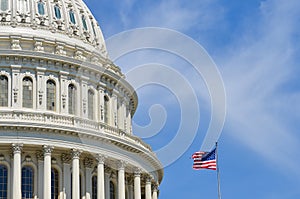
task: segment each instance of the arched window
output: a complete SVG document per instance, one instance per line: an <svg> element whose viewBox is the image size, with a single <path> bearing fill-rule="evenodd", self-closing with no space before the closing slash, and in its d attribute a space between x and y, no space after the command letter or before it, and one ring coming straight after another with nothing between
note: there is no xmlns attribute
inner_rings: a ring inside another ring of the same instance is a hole
<svg viewBox="0 0 300 199"><path fill-rule="evenodd" d="M6 199L7 197L7 188L8 174L8 170L6 166L4 165L0 165L0 198L2 199Z"/></svg>
<svg viewBox="0 0 300 199"><path fill-rule="evenodd" d="M39 1L37 4L38 9L38 13L41 15L45 15L44 2L43 1Z"/></svg>
<svg viewBox="0 0 300 199"><path fill-rule="evenodd" d="M76 24L75 15L73 10L70 10L69 13L70 21L74 24Z"/></svg>
<svg viewBox="0 0 300 199"><path fill-rule="evenodd" d="M107 123L109 122L109 100L108 96L104 96L104 122Z"/></svg>
<svg viewBox="0 0 300 199"><path fill-rule="evenodd" d="M0 77L0 106L4 107L7 106L8 106L8 78L6 76L2 75Z"/></svg>
<svg viewBox="0 0 300 199"><path fill-rule="evenodd" d="M90 88L88 91L88 118L92 120L93 118L94 120L94 93Z"/></svg>
<svg viewBox="0 0 300 199"><path fill-rule="evenodd" d="M56 109L56 85L54 81L52 80L48 80L47 83L47 110L55 111Z"/></svg>
<svg viewBox="0 0 300 199"><path fill-rule="evenodd" d="M34 173L33 168L29 166L26 166L22 168L22 198L33 198L33 194L34 180Z"/></svg>
<svg viewBox="0 0 300 199"><path fill-rule="evenodd" d="M55 17L58 19L61 19L61 11L59 6L57 5L55 5L54 8Z"/></svg>
<svg viewBox="0 0 300 199"><path fill-rule="evenodd" d="M82 23L85 30L89 30L88 29L85 17L86 16L82 15Z"/></svg>
<svg viewBox="0 0 300 199"><path fill-rule="evenodd" d="M23 95L22 106L26 108L33 108L33 83L31 78L27 77L23 78L23 83L22 81L23 87Z"/></svg>
<svg viewBox="0 0 300 199"><path fill-rule="evenodd" d="M8 0L0 0L0 7L1 11L6 11L8 8Z"/></svg>
<svg viewBox="0 0 300 199"><path fill-rule="evenodd" d="M111 180L110 183L110 199L116 199L115 196L115 186L113 182Z"/></svg>
<svg viewBox="0 0 300 199"><path fill-rule="evenodd" d="M76 109L76 87L72 84L71 83L68 87L68 108L69 114L75 114L76 112L75 113Z"/></svg>
<svg viewBox="0 0 300 199"><path fill-rule="evenodd" d="M97 176L93 176L92 179L92 199L97 199Z"/></svg>
<svg viewBox="0 0 300 199"><path fill-rule="evenodd" d="M51 170L51 199L56 199L58 198L59 190L58 191L59 185L59 174L57 169L53 168Z"/></svg>

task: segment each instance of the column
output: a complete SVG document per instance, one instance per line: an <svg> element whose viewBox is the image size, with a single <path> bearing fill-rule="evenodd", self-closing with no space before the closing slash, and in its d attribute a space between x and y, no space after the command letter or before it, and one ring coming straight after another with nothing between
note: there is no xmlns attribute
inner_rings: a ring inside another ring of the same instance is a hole
<svg viewBox="0 0 300 199"><path fill-rule="evenodd" d="M43 176L44 178L43 174L44 170L44 155L43 151L37 151L36 156L36 157L38 161L38 193L37 193L39 197L43 196L43 185L44 181Z"/></svg>
<svg viewBox="0 0 300 199"><path fill-rule="evenodd" d="M152 199L151 194L152 194L151 189L151 178L152 177L148 176L146 178L145 193L145 197L146 195L145 199Z"/></svg>
<svg viewBox="0 0 300 199"><path fill-rule="evenodd" d="M104 156L99 154L97 158L98 162L97 169L97 199L105 199L105 190L104 173L104 160L105 160Z"/></svg>
<svg viewBox="0 0 300 199"><path fill-rule="evenodd" d="M104 177L105 183L105 199L110 199L110 193L109 195L110 191L110 183L111 169L109 167L105 166L104 171L105 169L105 179Z"/></svg>
<svg viewBox="0 0 300 199"><path fill-rule="evenodd" d="M13 186L12 193L13 191L12 198L15 199L21 199L21 152L23 145L24 144L12 144L13 158Z"/></svg>
<svg viewBox="0 0 300 199"><path fill-rule="evenodd" d="M92 190L92 177L93 159L88 157L87 157L84 159L85 173L85 180L86 190L85 199L89 199L91 198Z"/></svg>
<svg viewBox="0 0 300 199"><path fill-rule="evenodd" d="M45 145L43 146L44 154L44 188L44 199L51 199L51 153L54 147L53 146L49 146Z"/></svg>
<svg viewBox="0 0 300 199"><path fill-rule="evenodd" d="M141 181L140 179L141 171L140 169L136 169L134 173L134 199L141 199Z"/></svg>
<svg viewBox="0 0 300 199"><path fill-rule="evenodd" d="M158 199L158 192L157 194L158 190L158 183L157 183L153 185L153 188L152 199Z"/></svg>
<svg viewBox="0 0 300 199"><path fill-rule="evenodd" d="M80 199L80 181L79 164L79 157L81 153L81 151L76 149L72 149L72 154L71 152L72 158L72 199Z"/></svg>
<svg viewBox="0 0 300 199"><path fill-rule="evenodd" d="M119 161L118 168L118 195L119 199L125 199L125 162L123 161Z"/></svg>
<svg viewBox="0 0 300 199"><path fill-rule="evenodd" d="M71 169L70 165L71 161L71 155L69 154L63 153L61 159L62 159L63 167L63 198L60 199L64 199L71 198L71 183L70 185L71 177Z"/></svg>

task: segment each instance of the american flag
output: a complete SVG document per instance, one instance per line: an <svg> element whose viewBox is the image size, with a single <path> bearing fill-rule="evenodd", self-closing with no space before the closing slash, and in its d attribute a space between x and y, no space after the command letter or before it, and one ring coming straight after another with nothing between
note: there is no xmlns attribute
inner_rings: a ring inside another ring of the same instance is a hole
<svg viewBox="0 0 300 199"><path fill-rule="evenodd" d="M193 169L197 170L204 169L208 169L215 170L217 169L216 156L216 148L209 152L195 152L192 156L192 157L194 160Z"/></svg>

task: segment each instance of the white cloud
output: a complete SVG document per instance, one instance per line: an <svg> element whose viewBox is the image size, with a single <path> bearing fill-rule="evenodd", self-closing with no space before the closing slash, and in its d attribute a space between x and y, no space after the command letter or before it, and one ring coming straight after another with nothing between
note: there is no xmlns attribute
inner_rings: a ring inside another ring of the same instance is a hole
<svg viewBox="0 0 300 199"><path fill-rule="evenodd" d="M233 127L232 136L241 141L268 160L272 160L273 163L280 164L284 163L290 170L300 175L298 168L299 162L295 158L299 153L297 149L300 144L298 134L293 127L289 127L288 122L290 120L295 121L297 117L295 113L284 111L289 110L297 109L297 101L300 102L299 90L291 89L291 91L286 91L282 85L292 85L290 78L295 69L294 67L297 63L293 53L297 47L293 42L293 35L298 32L299 20L298 9L300 5L300 1L266 1L261 4L261 14L260 19L253 19L251 26L255 26L256 32L250 31L245 31L244 35L241 35L243 39L231 52L229 58L222 60L225 64L223 71L228 94L228 125ZM250 30L254 27L248 26Z"/></svg>

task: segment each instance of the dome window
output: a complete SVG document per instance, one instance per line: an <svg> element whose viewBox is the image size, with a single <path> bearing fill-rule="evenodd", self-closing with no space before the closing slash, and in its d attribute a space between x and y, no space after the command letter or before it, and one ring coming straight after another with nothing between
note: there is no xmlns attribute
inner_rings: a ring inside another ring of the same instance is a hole
<svg viewBox="0 0 300 199"><path fill-rule="evenodd" d="M22 106L26 108L33 108L33 83L31 78L27 77L26 76L23 80L23 97Z"/></svg>
<svg viewBox="0 0 300 199"><path fill-rule="evenodd" d="M88 118L92 120L94 119L94 93L90 88L88 91Z"/></svg>
<svg viewBox="0 0 300 199"><path fill-rule="evenodd" d="M74 24L76 24L75 15L73 10L70 10L69 13L70 21Z"/></svg>
<svg viewBox="0 0 300 199"><path fill-rule="evenodd" d="M55 17L58 19L61 19L61 11L59 6L57 5L55 5L54 8Z"/></svg>
<svg viewBox="0 0 300 199"><path fill-rule="evenodd" d="M2 75L0 77L0 107L4 107L8 106L8 78L6 76Z"/></svg>
<svg viewBox="0 0 300 199"><path fill-rule="evenodd" d="M72 84L71 83L68 87L68 108L69 114L75 114L76 112L76 87Z"/></svg>
<svg viewBox="0 0 300 199"><path fill-rule="evenodd" d="M92 29L95 37L96 37L96 33L95 29L94 24L95 23L91 22Z"/></svg>
<svg viewBox="0 0 300 199"><path fill-rule="evenodd" d="M38 11L38 13L41 15L45 15L44 2L40 1L37 3Z"/></svg>
<svg viewBox="0 0 300 199"><path fill-rule="evenodd" d="M0 7L1 11L4 11L8 10L8 0L0 0Z"/></svg>
<svg viewBox="0 0 300 199"><path fill-rule="evenodd" d="M82 22L84 30L86 30L87 32L88 29L85 17L86 16L82 15Z"/></svg>
<svg viewBox="0 0 300 199"><path fill-rule="evenodd" d="M54 111L56 110L56 105L55 107L56 101L56 86L54 81L52 80L48 80L46 84L47 86L47 110Z"/></svg>

